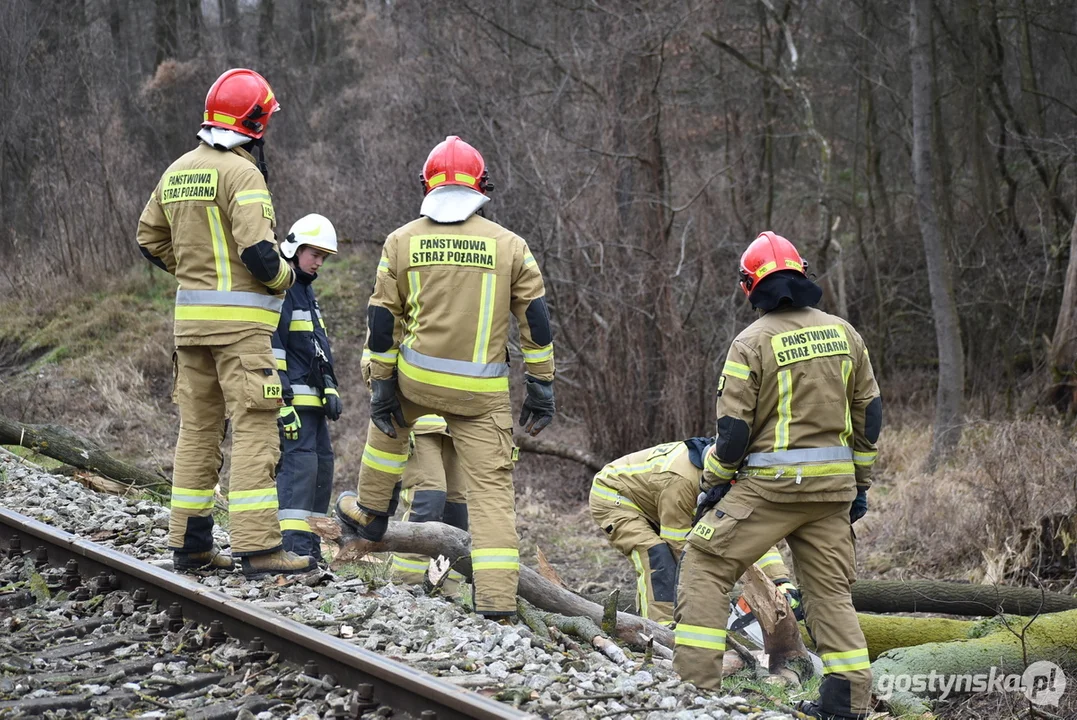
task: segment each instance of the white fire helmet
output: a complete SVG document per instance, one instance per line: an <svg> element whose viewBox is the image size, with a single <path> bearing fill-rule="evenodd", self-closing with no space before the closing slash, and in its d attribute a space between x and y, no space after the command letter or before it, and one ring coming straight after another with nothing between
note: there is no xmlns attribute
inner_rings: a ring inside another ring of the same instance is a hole
<svg viewBox="0 0 1077 720"><path fill-rule="evenodd" d="M286 238L281 244L281 251L285 258L293 258L301 245L307 245L324 251L330 254L337 254L337 234L331 222L322 215L312 213L301 218L292 225Z"/></svg>

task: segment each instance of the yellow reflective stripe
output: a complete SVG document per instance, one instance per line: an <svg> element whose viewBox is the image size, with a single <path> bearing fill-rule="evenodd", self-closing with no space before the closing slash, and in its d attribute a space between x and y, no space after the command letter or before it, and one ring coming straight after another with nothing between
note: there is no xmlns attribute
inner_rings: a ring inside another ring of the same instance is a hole
<svg viewBox="0 0 1077 720"><path fill-rule="evenodd" d="M783 563L782 556L777 552L768 552L755 563L757 567L762 568L775 564Z"/></svg>
<svg viewBox="0 0 1077 720"><path fill-rule="evenodd" d="M287 371L288 367L287 360L280 359L276 359L276 365L279 370Z"/></svg>
<svg viewBox="0 0 1077 720"><path fill-rule="evenodd" d="M213 489L203 490L173 487L171 495L171 507L195 510L213 509L215 501Z"/></svg>
<svg viewBox="0 0 1077 720"><path fill-rule="evenodd" d="M438 387L468 392L507 392L509 388L509 377L478 378L461 376L418 368L408 363L404 357L399 357L398 370L405 376L414 381Z"/></svg>
<svg viewBox="0 0 1077 720"><path fill-rule="evenodd" d="M376 352L372 351L368 348L364 348L362 356L362 361L367 361L375 359L382 363L395 366L398 360L399 350L395 348L385 352Z"/></svg>
<svg viewBox="0 0 1077 720"><path fill-rule="evenodd" d="M447 429L447 423L442 416L434 414L428 414L418 418L412 426L416 429Z"/></svg>
<svg viewBox="0 0 1077 720"><path fill-rule="evenodd" d="M279 319L279 312L261 309L230 306L175 306L175 320L180 321L231 321L260 323L275 329Z"/></svg>
<svg viewBox="0 0 1077 720"><path fill-rule="evenodd" d="M292 405L296 407L322 407L322 402L320 398L316 396L297 394L293 396Z"/></svg>
<svg viewBox="0 0 1077 720"><path fill-rule="evenodd" d="M271 194L266 190L246 190L235 193L235 199L238 205L242 206L245 205L259 203L272 204Z"/></svg>
<svg viewBox="0 0 1077 720"><path fill-rule="evenodd" d="M637 549L631 550L631 558L636 570L637 578L637 600L640 616L644 618L648 618L648 601L645 570L642 563L639 553Z"/></svg>
<svg viewBox="0 0 1077 720"><path fill-rule="evenodd" d="M279 267L277 275L270 282L266 283L267 287L274 289L278 289L287 283L288 280L291 275L291 270L286 262L282 258L279 262Z"/></svg>
<svg viewBox="0 0 1077 720"><path fill-rule="evenodd" d="M291 320L289 324L289 331L294 332L313 332L314 329L313 322L309 320Z"/></svg>
<svg viewBox="0 0 1077 720"><path fill-rule="evenodd" d="M850 672L858 670L870 669L870 663L868 650L864 648L850 651L820 654L820 658L824 666L823 673L828 674L839 672Z"/></svg>
<svg viewBox="0 0 1077 720"><path fill-rule="evenodd" d="M711 628L703 626L688 625L680 622L674 630L676 646L685 646L696 647L724 652L726 633L724 629Z"/></svg>
<svg viewBox="0 0 1077 720"><path fill-rule="evenodd" d="M275 511L278 507L277 492L275 488L260 489L229 492L229 512L239 512L271 509Z"/></svg>
<svg viewBox="0 0 1077 720"><path fill-rule="evenodd" d="M846 394L845 405L845 427L839 438L841 446L849 446L853 430L850 404L848 398L848 394ZM843 387L848 388L850 378L852 371L852 364L851 360L842 360L842 367Z"/></svg>
<svg viewBox="0 0 1077 720"><path fill-rule="evenodd" d="M472 550L471 555L473 572L484 570L519 570L519 551L514 548L488 548L479 550Z"/></svg>
<svg viewBox="0 0 1077 720"><path fill-rule="evenodd" d="M476 179L472 175L465 173L459 172L455 172L454 174L456 182L464 182L471 185L476 185L477 183Z"/></svg>
<svg viewBox="0 0 1077 720"><path fill-rule="evenodd" d="M378 273L384 272L388 273L390 266L388 258L382 257L379 262L377 269Z"/></svg>
<svg viewBox="0 0 1077 720"><path fill-rule="evenodd" d="M339 396L339 393L337 389L328 387L323 390L323 396Z"/></svg>
<svg viewBox="0 0 1077 720"><path fill-rule="evenodd" d="M691 528L675 528L662 525L660 528L660 537L666 540L681 541L686 540L691 531Z"/></svg>
<svg viewBox="0 0 1077 720"><path fill-rule="evenodd" d="M528 252L524 255L523 266L528 267L537 264L537 262L532 253Z"/></svg>
<svg viewBox="0 0 1077 720"><path fill-rule="evenodd" d="M852 461L847 463L835 463L816 465L784 466L778 466L763 468L750 468L745 470L745 475L753 477L772 478L793 476L808 477L818 477L838 475L850 475L855 473Z"/></svg>
<svg viewBox="0 0 1077 720"><path fill-rule="evenodd" d="M756 278L761 278L768 272L772 270L777 267L776 261L771 261L760 266L755 272Z"/></svg>
<svg viewBox="0 0 1077 720"><path fill-rule="evenodd" d="M869 467L873 465L877 457L878 453L877 451L873 452L854 452L853 459L854 465L862 467Z"/></svg>
<svg viewBox="0 0 1077 720"><path fill-rule="evenodd" d="M466 581L466 577L461 573L455 570L450 569L448 576L449 579L458 582L462 582Z"/></svg>
<svg viewBox="0 0 1077 720"><path fill-rule="evenodd" d="M231 286L230 260L228 247L221 222L220 211L216 205L207 207L208 222L211 235L217 278L217 291L231 291Z"/></svg>
<svg viewBox="0 0 1077 720"><path fill-rule="evenodd" d="M736 474L736 470L727 468L722 465L714 453L713 448L706 454L705 461L705 469L709 472L722 479L729 480L733 479Z"/></svg>
<svg viewBox="0 0 1077 720"><path fill-rule="evenodd" d="M547 345L534 350L521 349L526 363L539 363L553 358L554 351L552 342Z"/></svg>
<svg viewBox="0 0 1077 720"><path fill-rule="evenodd" d="M311 528L306 520L294 519L285 519L280 521L280 528L282 532L288 530L292 531L311 532Z"/></svg>
<svg viewBox="0 0 1077 720"><path fill-rule="evenodd" d="M398 572L420 574L424 574L429 566L429 561L415 561L403 558L395 554L392 559L392 570Z"/></svg>
<svg viewBox="0 0 1077 720"><path fill-rule="evenodd" d="M472 361L476 363L485 363L487 360L493 315L496 283L496 275L492 273L486 273L482 281L479 304L480 310L478 318Z"/></svg>
<svg viewBox="0 0 1077 720"><path fill-rule="evenodd" d="M406 454L399 454L391 453L379 450L373 447L368 444L365 448L362 458L362 464L366 465L376 470L395 475L402 475L404 471L406 462L408 457Z"/></svg>
<svg viewBox="0 0 1077 720"><path fill-rule="evenodd" d="M420 308L419 295L421 291L421 277L418 271L408 271L409 292L406 299L406 303L409 309L407 326L406 327L406 336L402 344L410 345L414 341L419 325L419 316Z"/></svg>
<svg viewBox="0 0 1077 720"><path fill-rule="evenodd" d="M613 502L616 504L628 507L642 513L642 509L630 499L618 493L613 489L606 487L595 481L592 484L591 494L601 499Z"/></svg>
<svg viewBox="0 0 1077 720"><path fill-rule="evenodd" d="M744 380L749 379L751 371L749 366L727 360L722 370L722 374Z"/></svg>
<svg viewBox="0 0 1077 720"><path fill-rule="evenodd" d="M791 420L792 381L790 370L783 370L778 372L778 388L779 392L778 405L778 417L775 432L774 451L779 452L787 449L789 440L789 427Z"/></svg>
<svg viewBox="0 0 1077 720"><path fill-rule="evenodd" d="M235 125L238 119L229 115L217 112L212 113L212 121L223 123L230 125ZM204 112L204 118L209 121L209 114Z"/></svg>
<svg viewBox="0 0 1077 720"><path fill-rule="evenodd" d="M446 173L442 172L443 173L438 173L432 176L427 180L427 184L429 188L433 188L443 183L448 179Z"/></svg>

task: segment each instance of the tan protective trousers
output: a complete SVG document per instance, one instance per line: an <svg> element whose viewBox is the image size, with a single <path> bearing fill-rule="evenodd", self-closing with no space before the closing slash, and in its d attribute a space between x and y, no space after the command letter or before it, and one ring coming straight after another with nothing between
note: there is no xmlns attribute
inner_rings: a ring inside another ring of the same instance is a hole
<svg viewBox="0 0 1077 720"><path fill-rule="evenodd" d="M590 500L590 509L593 520L602 528L612 546L631 560L636 574L636 610L639 615L664 625L670 624L673 620L676 591L677 566L680 560L671 546L660 535L646 517L622 504L613 503L592 493ZM789 578L789 573L776 547L771 547L756 563L770 579ZM684 524L691 522L689 517Z"/></svg>
<svg viewBox="0 0 1077 720"><path fill-rule="evenodd" d="M175 350L173 400L180 406L180 430L176 447L170 519L169 548L186 552L202 552L212 548L214 494L223 460L221 445L225 436L226 418L231 419L233 439L229 488L229 520L232 551L235 556L255 555L280 549L281 543L274 469L279 457L279 440L276 421L281 396L269 335L257 334L223 346L180 346Z"/></svg>
<svg viewBox="0 0 1077 720"><path fill-rule="evenodd" d="M855 714L868 712L872 677L865 639L851 601L850 586L855 580L854 540L849 520L850 502L770 502L740 482L693 529L681 564L675 613L674 667L683 679L705 689L717 689L721 686L722 664L729 607L728 594L736 579L775 542L785 537L794 559L798 584L804 596L807 624L824 666L824 679L819 691L822 707L827 713Z"/></svg>
<svg viewBox="0 0 1077 720"><path fill-rule="evenodd" d="M504 393L504 404L477 416L469 417L441 412L419 405L400 395L405 422L410 425L423 414L441 414L447 422L461 470L467 479L467 498L472 541L471 555L474 587L474 610L485 615L509 615L516 612L516 596L519 572L519 559L512 479L514 448L512 440L512 420L508 394ZM357 487L358 501L361 508L376 515L390 516L394 513L408 456L409 435L406 429L398 429L396 439L390 438L370 423Z"/></svg>
<svg viewBox="0 0 1077 720"><path fill-rule="evenodd" d="M414 445L403 474L401 497L404 522L443 522L464 530L468 530L466 483L451 437L438 433L414 435ZM398 553L393 556L391 570L392 581L402 584L423 584L430 559L425 555ZM449 570L449 576L441 587L447 592L453 592L463 576L455 570Z"/></svg>

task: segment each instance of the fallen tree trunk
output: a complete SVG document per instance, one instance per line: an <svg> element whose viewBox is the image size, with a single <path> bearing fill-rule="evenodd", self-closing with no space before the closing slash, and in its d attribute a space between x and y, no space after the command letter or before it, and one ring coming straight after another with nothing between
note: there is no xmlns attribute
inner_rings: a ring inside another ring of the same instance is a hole
<svg viewBox="0 0 1077 720"><path fill-rule="evenodd" d="M925 618L888 615L874 615L861 613L857 615L859 624L865 636L870 659L875 660L886 651L929 643L947 642L953 640L968 639L983 634L994 620L957 620L941 618ZM814 643L808 634L805 626L801 623L800 630L801 638L807 647L815 649Z"/></svg>
<svg viewBox="0 0 1077 720"><path fill-rule="evenodd" d="M1016 679L1007 680L1001 689L1018 691L1023 688L1013 686L1030 664L1040 661L1061 663L1067 660L1072 663L1072 649L1077 646L1077 610L1043 615L1033 618L1009 617L1005 622L1000 618L971 624L981 626L968 639L928 643L887 651L872 663L874 692L888 704L895 715L920 714L928 710L926 699L943 693L994 690L999 686L975 687L973 676L981 676L983 682L1006 675ZM1058 679L1042 675L1032 689L1044 692L1056 691ZM925 681L926 688L907 684L910 679L933 677L936 681ZM943 682L954 682L959 676L968 687L944 687Z"/></svg>
<svg viewBox="0 0 1077 720"><path fill-rule="evenodd" d="M574 461L583 465L592 471L598 473L606 464L590 453L579 448L543 439L538 439L528 435L516 435L513 442L524 452L554 456Z"/></svg>
<svg viewBox="0 0 1077 720"><path fill-rule="evenodd" d="M0 445L18 445L80 469L86 470L138 489L168 496L171 489L171 481L167 478L148 472L112 457L93 442L61 426L24 424L0 416Z"/></svg>
<svg viewBox="0 0 1077 720"><path fill-rule="evenodd" d="M1031 616L1040 613L1051 613L1077 609L1077 598L1059 593L1044 592L1035 588L970 584L925 580L903 581L876 581L856 581L852 586L853 605L859 612L888 613L910 613L914 612L977 616L991 616L1000 613Z"/></svg>
<svg viewBox="0 0 1077 720"><path fill-rule="evenodd" d="M316 534L341 546L333 565L355 561L370 553L383 552L404 552L425 555L430 557L445 556L457 571L471 578L470 537L467 532L441 523L412 523L390 522L382 541L374 543L361 539L332 519L311 517L308 521ZM556 586L528 567L520 565L519 595L538 608L570 616L586 617L598 625L603 622L604 608L564 588ZM621 640L638 647L648 647L651 642L669 648L673 648L673 632L668 628L635 615L617 612L615 633ZM663 656L669 657L669 652L661 652Z"/></svg>

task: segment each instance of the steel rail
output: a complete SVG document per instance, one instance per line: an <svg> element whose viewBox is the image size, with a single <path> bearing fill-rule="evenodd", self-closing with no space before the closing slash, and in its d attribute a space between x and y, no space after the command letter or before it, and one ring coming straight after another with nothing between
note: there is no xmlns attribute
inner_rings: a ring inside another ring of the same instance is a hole
<svg viewBox="0 0 1077 720"><path fill-rule="evenodd" d="M145 588L150 598L158 600L158 608L166 609L173 603L179 603L185 617L207 625L214 620L220 621L229 635L245 642L259 636L268 651L279 653L281 659L303 666L307 661L314 661L321 672L331 674L341 686L355 689L362 684L372 685L375 706L385 705L416 718L447 720L470 718L482 720L514 720L533 716L364 649L191 580L7 509L0 506L0 540L9 546L11 537L19 537L23 548L29 550L45 545L50 565L75 559L83 576L106 572L117 577L119 588L130 592L139 587Z"/></svg>

